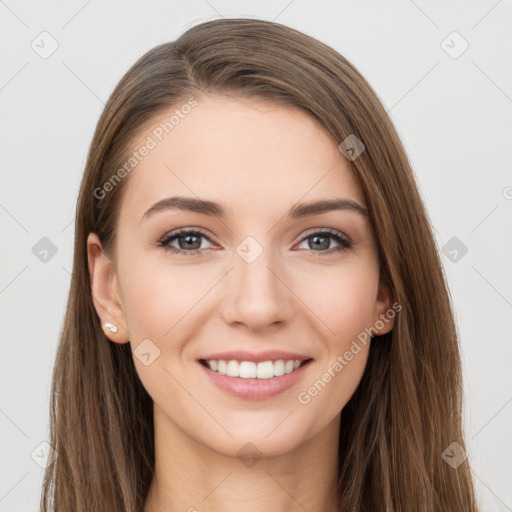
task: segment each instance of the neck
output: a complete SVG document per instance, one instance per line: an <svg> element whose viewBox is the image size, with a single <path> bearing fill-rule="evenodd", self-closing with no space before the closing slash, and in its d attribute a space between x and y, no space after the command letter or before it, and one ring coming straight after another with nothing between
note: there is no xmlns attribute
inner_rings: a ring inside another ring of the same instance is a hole
<svg viewBox="0 0 512 512"><path fill-rule="evenodd" d="M339 415L323 430L291 451L270 457L261 456L253 445L246 445L246 452L253 453L252 457L234 457L222 454L192 439L164 416L163 412L155 406L155 473L143 512L185 511L190 512L212 512L222 510L226 512L260 512L267 509L276 512L333 512L339 510L336 494L338 465Z"/></svg>

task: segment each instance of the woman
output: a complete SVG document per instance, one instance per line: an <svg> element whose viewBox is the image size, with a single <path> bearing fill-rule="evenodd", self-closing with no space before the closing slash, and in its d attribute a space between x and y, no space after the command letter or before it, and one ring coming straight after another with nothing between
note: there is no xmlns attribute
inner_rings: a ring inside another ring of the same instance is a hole
<svg viewBox="0 0 512 512"><path fill-rule="evenodd" d="M461 371L457 337L448 290L427 215L401 142L377 95L353 65L328 46L293 29L272 22L250 19L223 19L195 25L175 41L149 50L123 77L106 104L91 145L77 205L75 253L72 284L53 377L50 442L59 455L46 472L41 507L43 511L297 510L320 511L478 511L461 428Z"/></svg>

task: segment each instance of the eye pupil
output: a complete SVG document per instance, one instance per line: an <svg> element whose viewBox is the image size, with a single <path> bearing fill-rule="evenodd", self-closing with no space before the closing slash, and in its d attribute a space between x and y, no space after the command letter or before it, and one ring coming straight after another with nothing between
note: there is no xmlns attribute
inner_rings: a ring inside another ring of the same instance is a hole
<svg viewBox="0 0 512 512"><path fill-rule="evenodd" d="M198 239L199 239L198 235L190 234L188 235L179 237L179 241L180 248L190 248L192 247L190 246L194 244L194 241L190 242L190 239ZM187 240L186 241L183 245L181 242L182 238L183 239ZM200 246L200 240L199 242L199 248ZM197 244L197 240L196 241Z"/></svg>
<svg viewBox="0 0 512 512"><path fill-rule="evenodd" d="M328 249L330 244L329 241L330 241L329 237L317 235L313 235L313 236L309 238L313 238L315 241L315 247L324 249ZM323 239L324 241L323 243L317 244L316 241L318 239Z"/></svg>

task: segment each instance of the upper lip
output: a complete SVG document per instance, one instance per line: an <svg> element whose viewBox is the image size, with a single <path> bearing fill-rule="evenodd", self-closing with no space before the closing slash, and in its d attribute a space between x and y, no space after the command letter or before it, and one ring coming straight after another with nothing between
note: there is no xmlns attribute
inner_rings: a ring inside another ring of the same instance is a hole
<svg viewBox="0 0 512 512"><path fill-rule="evenodd" d="M202 357L198 360L225 360L227 361L232 360L243 361L262 362L272 360L295 360L304 361L312 358L311 357L303 354L274 350L266 351L257 353L239 350L240 351L229 351L217 353Z"/></svg>

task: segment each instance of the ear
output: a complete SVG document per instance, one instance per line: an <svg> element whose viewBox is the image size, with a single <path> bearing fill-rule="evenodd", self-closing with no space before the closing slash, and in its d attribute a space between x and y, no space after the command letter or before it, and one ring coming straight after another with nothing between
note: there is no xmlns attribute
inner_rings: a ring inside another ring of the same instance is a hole
<svg viewBox="0 0 512 512"><path fill-rule="evenodd" d="M105 335L112 341L116 343L127 343L129 339L117 276L115 267L113 263L104 252L102 247L101 242L96 234L91 232L88 236L87 241L87 248L89 272L92 295L94 306L101 322L102 326L107 322L114 324L117 328L117 332L113 333L109 330L104 328Z"/></svg>
<svg viewBox="0 0 512 512"><path fill-rule="evenodd" d="M396 314L401 308L399 304L394 305L392 296L389 285L381 280L379 284L378 294L376 299L372 332L375 332L375 335L382 335L391 331L394 327Z"/></svg>

